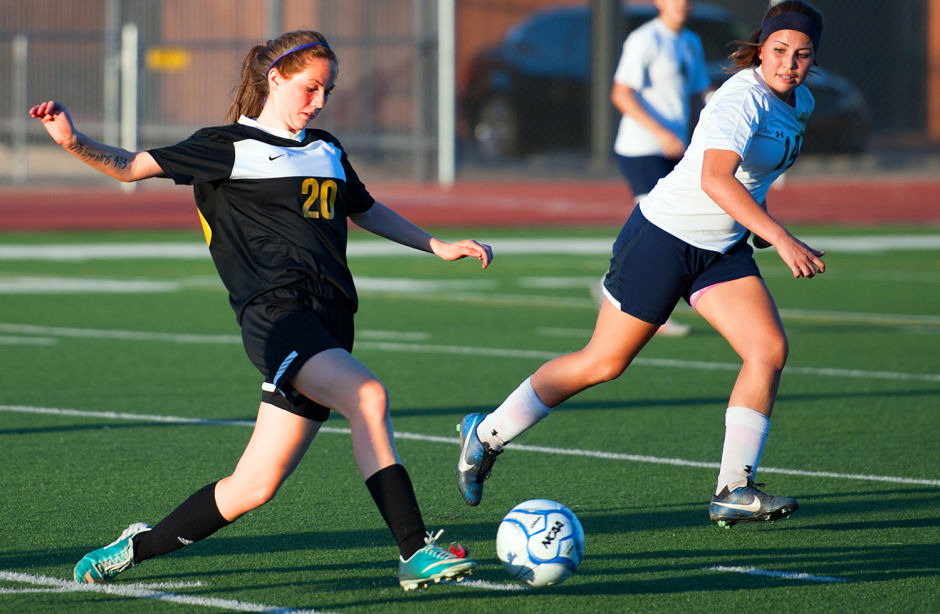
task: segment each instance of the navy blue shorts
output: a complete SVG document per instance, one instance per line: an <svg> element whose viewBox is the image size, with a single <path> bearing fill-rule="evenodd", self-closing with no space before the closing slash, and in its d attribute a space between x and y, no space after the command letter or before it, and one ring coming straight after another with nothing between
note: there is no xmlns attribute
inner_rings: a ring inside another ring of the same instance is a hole
<svg viewBox="0 0 940 614"><path fill-rule="evenodd" d="M325 421L331 410L294 391L291 381L306 361L318 353L329 349L341 348L351 352L354 338L354 307L328 284L311 281L270 291L256 298L244 308L242 316L242 338L248 357L265 378L262 388L262 400L295 414L318 421Z"/></svg>
<svg viewBox="0 0 940 614"><path fill-rule="evenodd" d="M620 170L630 187L635 199L648 194L660 179L670 173L680 159L668 159L660 155L642 156L624 156L617 154L616 157Z"/></svg>
<svg viewBox="0 0 940 614"><path fill-rule="evenodd" d="M747 234L725 253L697 248L650 223L636 206L614 244L610 267L604 281L607 298L622 311L651 324L660 325L666 321L681 297L689 302L692 294L712 285L749 276L761 276L753 256L753 250L747 242Z"/></svg>

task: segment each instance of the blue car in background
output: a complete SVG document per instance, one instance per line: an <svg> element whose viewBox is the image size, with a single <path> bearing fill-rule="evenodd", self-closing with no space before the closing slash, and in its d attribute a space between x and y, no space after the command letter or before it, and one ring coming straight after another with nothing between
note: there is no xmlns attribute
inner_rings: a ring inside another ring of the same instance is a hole
<svg viewBox="0 0 940 614"><path fill-rule="evenodd" d="M459 101L473 152L485 159L495 160L554 150L585 151L589 148L590 122L590 8L584 5L555 7L534 12L511 28L499 44L478 54L471 63L468 83ZM871 112L860 91L847 79L816 67L806 81L818 104L809 121L803 152L808 153L860 153L866 148L870 132ZM717 87L731 75L722 68L727 62L730 41L747 39L750 33L735 22L731 13L723 8L697 3L686 25L702 39L713 87ZM658 15L654 5L624 5L624 15L629 31Z"/></svg>

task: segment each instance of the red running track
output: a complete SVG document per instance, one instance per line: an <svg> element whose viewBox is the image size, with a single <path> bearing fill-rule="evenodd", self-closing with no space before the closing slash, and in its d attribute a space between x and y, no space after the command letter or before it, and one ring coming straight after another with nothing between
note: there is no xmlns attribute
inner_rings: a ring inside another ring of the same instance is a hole
<svg viewBox="0 0 940 614"><path fill-rule="evenodd" d="M594 182L556 181L532 182L495 182L461 182L448 189L432 184L402 183L371 183L368 188L375 197L418 224L432 227L471 226L491 227L620 225L627 217L629 194L621 181ZM119 189L56 189L0 190L0 231L38 231L84 229L199 228L191 191L188 187L146 188L125 194ZM849 225L940 224L940 180L920 179L912 180L817 181L789 182L767 196L772 215L784 223L829 223Z"/></svg>

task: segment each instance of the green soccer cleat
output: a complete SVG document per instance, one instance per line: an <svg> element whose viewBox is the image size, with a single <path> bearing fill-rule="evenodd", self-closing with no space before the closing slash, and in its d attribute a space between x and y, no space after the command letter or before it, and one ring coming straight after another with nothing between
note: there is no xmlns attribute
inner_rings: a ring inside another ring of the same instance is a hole
<svg viewBox="0 0 940 614"><path fill-rule="evenodd" d="M407 561L399 557L399 569L398 576L401 587L406 591L426 588L430 582L438 583L442 580L451 580L459 582L472 573L476 565L474 561L468 558L462 558L438 546L436 540L443 531L439 531L434 536L428 533L425 539L426 545L416 552Z"/></svg>
<svg viewBox="0 0 940 614"><path fill-rule="evenodd" d="M90 552L81 559L76 566L73 573L74 580L79 583L91 583L107 581L129 568L134 566L133 555L133 537L137 534L151 530L150 525L142 522L136 522L125 529L117 540L103 547Z"/></svg>
<svg viewBox="0 0 940 614"><path fill-rule="evenodd" d="M795 499L787 497L776 497L762 493L756 486L764 486L748 480L747 485L730 491L725 487L719 495L712 496L709 511L710 520L722 528L730 528L738 522L761 521L772 523L781 518L786 518L798 509L799 505Z"/></svg>

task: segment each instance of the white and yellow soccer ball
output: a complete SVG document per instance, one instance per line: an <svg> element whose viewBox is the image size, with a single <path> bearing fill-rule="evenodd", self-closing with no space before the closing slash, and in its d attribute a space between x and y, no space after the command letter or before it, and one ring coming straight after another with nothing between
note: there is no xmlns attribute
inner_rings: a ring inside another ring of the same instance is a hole
<svg viewBox="0 0 940 614"><path fill-rule="evenodd" d="M576 572L583 558L585 541L582 525L574 513L563 505L555 501L544 499L533 499L518 504L502 520L497 531L496 542L497 555L509 575L534 587L541 587L560 583Z"/></svg>

